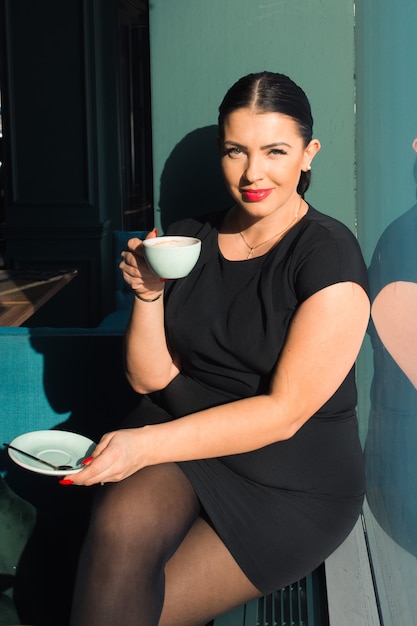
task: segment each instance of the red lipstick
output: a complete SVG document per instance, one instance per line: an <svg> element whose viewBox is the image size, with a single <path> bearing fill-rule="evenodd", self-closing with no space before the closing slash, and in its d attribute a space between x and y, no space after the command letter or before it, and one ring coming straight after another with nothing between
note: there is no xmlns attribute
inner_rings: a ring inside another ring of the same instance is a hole
<svg viewBox="0 0 417 626"><path fill-rule="evenodd" d="M269 196L274 189L242 189L241 192L245 200L252 202L257 202L263 200Z"/></svg>

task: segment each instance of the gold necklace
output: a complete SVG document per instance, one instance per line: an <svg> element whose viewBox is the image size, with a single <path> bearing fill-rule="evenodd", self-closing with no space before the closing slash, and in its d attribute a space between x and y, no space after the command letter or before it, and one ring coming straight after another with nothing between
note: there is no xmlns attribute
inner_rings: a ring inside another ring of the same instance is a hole
<svg viewBox="0 0 417 626"><path fill-rule="evenodd" d="M252 255L254 250L265 245L269 243L287 231L293 224L297 220L300 210L303 199L304 198L300 197L300 202L297 209L296 213L289 224L285 228L274 235L270 238L263 242L254 246L250 246L246 240L242 232L239 230L239 234L247 247L249 251L247 258L248 260Z"/></svg>

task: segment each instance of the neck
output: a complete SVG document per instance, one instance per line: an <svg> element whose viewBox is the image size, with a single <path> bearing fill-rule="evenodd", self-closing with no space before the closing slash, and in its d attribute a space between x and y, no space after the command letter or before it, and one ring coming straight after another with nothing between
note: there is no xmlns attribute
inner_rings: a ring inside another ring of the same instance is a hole
<svg viewBox="0 0 417 626"><path fill-rule="evenodd" d="M270 237L275 233L282 232L291 226L304 214L303 200L298 194L294 199L290 209L281 214L280 210L271 215L265 216L253 216L243 212L237 205L233 210L233 221L237 227L237 231L241 232L255 245L259 242Z"/></svg>
<svg viewBox="0 0 417 626"><path fill-rule="evenodd" d="M238 233L243 243L246 247L248 251L247 255L247 259L251 258L255 250L259 248L259 252L265 253L268 244L271 246L276 244L298 220L301 207L303 203L303 199L300 197L293 215L292 219L285 224L285 226L278 230L273 230L269 231L269 235L267 238L259 236L255 239L252 232L249 242L247 238L250 234L248 232L249 228L243 229L239 229ZM244 230L246 233L246 237L242 231ZM263 231L266 234L265 228Z"/></svg>

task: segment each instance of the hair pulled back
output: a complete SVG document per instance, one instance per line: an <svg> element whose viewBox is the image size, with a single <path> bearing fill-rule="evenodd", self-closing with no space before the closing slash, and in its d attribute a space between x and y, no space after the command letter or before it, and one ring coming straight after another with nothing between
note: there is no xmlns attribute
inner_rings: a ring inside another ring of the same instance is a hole
<svg viewBox="0 0 417 626"><path fill-rule="evenodd" d="M261 113L279 113L292 118L297 124L300 134L304 140L306 147L312 138L313 120L309 101L303 90L286 75L266 71L258 73L252 73L239 79L227 92L219 108L218 124L220 137L223 137L225 119L236 110L243 108L251 108ZM311 177L311 171L301 173L297 190L302 197L310 185Z"/></svg>

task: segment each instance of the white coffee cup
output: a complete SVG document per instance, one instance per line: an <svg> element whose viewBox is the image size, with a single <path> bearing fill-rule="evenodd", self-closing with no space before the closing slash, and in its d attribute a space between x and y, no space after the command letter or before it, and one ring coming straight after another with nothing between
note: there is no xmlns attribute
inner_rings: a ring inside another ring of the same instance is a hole
<svg viewBox="0 0 417 626"><path fill-rule="evenodd" d="M193 237L179 236L163 236L143 240L144 254L147 264L154 273L161 278L174 279L185 277L193 268L197 262L201 249L201 240Z"/></svg>

